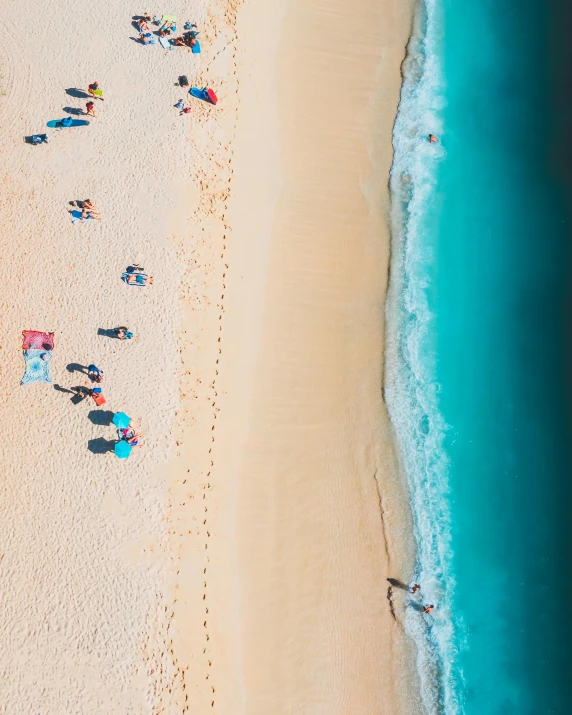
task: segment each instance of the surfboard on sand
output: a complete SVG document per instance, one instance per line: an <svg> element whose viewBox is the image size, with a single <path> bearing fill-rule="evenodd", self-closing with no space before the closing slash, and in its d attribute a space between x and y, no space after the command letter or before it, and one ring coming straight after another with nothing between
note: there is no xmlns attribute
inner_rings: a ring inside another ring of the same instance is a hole
<svg viewBox="0 0 572 715"><path fill-rule="evenodd" d="M217 103L218 99L216 95L212 89L206 89L208 88L201 89L193 87L188 91L191 95L204 101L208 103L215 104Z"/></svg>
<svg viewBox="0 0 572 715"><path fill-rule="evenodd" d="M46 126L50 128L64 128L64 125L62 123L62 119L57 120L52 120L48 121ZM90 121L74 119L67 126L71 127L84 126L89 125Z"/></svg>

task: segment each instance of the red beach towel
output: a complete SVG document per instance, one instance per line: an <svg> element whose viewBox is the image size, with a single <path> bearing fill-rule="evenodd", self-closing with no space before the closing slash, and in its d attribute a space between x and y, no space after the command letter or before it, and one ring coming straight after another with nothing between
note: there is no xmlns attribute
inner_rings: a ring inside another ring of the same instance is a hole
<svg viewBox="0 0 572 715"><path fill-rule="evenodd" d="M36 349L53 350L54 348L54 333L46 333L38 331L26 330L22 332L23 337L22 350Z"/></svg>

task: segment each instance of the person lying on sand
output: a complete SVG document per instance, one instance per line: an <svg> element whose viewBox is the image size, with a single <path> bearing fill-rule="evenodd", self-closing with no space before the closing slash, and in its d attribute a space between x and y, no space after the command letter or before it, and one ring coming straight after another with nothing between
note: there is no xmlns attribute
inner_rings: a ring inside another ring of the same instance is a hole
<svg viewBox="0 0 572 715"><path fill-rule="evenodd" d="M130 285L152 285L154 281L154 277L140 274L129 274L126 278L126 282Z"/></svg>
<svg viewBox="0 0 572 715"><path fill-rule="evenodd" d="M96 220L101 220L99 213L95 206L92 204L90 200L86 200L82 202L81 209L81 220L85 220L89 218Z"/></svg>
<svg viewBox="0 0 572 715"><path fill-rule="evenodd" d="M130 425L128 428L122 428L117 430L118 438L119 441L125 441L129 443L132 447L140 446L140 437Z"/></svg>
<svg viewBox="0 0 572 715"><path fill-rule="evenodd" d="M131 339L133 337L133 333L129 331L127 327L122 326L114 329L114 332L117 338L121 340Z"/></svg>
<svg viewBox="0 0 572 715"><path fill-rule="evenodd" d="M83 221L88 219L97 220L101 220L101 217L95 213L95 212L84 209L82 209L81 216L81 220Z"/></svg>
<svg viewBox="0 0 572 715"><path fill-rule="evenodd" d="M141 33L143 32L147 32L149 31L149 27L146 20L147 19L141 18L140 19L136 21L136 24L138 29Z"/></svg>

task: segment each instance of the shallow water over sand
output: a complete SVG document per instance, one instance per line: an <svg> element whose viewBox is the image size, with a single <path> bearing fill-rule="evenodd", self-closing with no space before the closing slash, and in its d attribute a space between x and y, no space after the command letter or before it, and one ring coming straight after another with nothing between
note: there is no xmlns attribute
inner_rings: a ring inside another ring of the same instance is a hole
<svg viewBox="0 0 572 715"><path fill-rule="evenodd" d="M402 460L411 488L419 552L418 573L426 598L439 605L428 625L410 614L407 625L421 646L419 662L429 712L456 713L565 713L571 622L566 603L570 546L567 518L570 501L570 405L568 384L569 218L566 202L569 185L557 155L568 150L567 142L554 133L561 108L554 103L558 93L547 54L552 21L538 0L523 3L427 4L419 40L408 65L400 115L393 135L396 153L392 179L395 219L392 301L389 310L388 401L401 446ZM439 146L427 143L428 132L440 133Z"/></svg>

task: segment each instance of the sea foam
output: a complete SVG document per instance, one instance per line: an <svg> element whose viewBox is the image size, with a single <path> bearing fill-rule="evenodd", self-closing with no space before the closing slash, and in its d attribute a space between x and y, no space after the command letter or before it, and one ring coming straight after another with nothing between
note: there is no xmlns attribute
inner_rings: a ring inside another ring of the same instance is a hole
<svg viewBox="0 0 572 715"><path fill-rule="evenodd" d="M434 317L431 308L431 280L436 242L436 222L431 220L438 203L437 188L438 167L445 155L442 143L430 144L428 134L443 137L442 114L445 90L440 61L440 46L442 22L440 8L435 0L425 0L419 9L403 68L403 81L399 106L393 133L394 157L390 178L393 246L387 316L386 400L396 434L401 465L409 485L417 550L416 580L422 585L423 602L436 605L435 613L426 618L412 608L406 610L405 628L417 643L417 664L424 703L428 713L452 715L460 711L455 639L451 607L454 585L452 566L451 531L448 496L448 459L443 444L448 428L439 410L439 386L435 378Z"/></svg>

